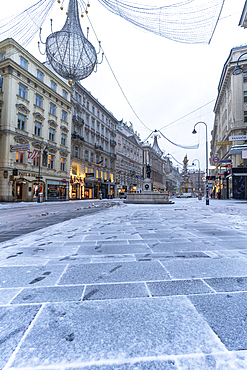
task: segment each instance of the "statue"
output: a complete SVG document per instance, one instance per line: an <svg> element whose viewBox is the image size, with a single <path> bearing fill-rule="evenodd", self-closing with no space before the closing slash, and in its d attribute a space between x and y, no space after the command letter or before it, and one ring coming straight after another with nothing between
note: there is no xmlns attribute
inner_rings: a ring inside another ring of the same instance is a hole
<svg viewBox="0 0 247 370"><path fill-rule="evenodd" d="M146 176L147 178L151 178L151 167L149 163L147 163L146 166Z"/></svg>

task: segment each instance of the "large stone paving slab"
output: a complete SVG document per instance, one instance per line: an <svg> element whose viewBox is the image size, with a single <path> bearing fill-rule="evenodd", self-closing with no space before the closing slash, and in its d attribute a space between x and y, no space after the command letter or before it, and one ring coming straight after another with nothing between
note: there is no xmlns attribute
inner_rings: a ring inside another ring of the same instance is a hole
<svg viewBox="0 0 247 370"><path fill-rule="evenodd" d="M230 292L243 291L247 291L247 277L237 277L233 278L217 278L205 279L205 282L210 286L217 292Z"/></svg>
<svg viewBox="0 0 247 370"><path fill-rule="evenodd" d="M123 254L144 253L150 253L151 251L149 247L145 244L131 244L119 245L116 241L115 245L111 245L103 244L98 243L97 246L81 246L78 250L77 252L80 256L80 254L85 255L96 255L103 254L101 255L112 254Z"/></svg>
<svg viewBox="0 0 247 370"><path fill-rule="evenodd" d="M40 308L40 306L36 305L31 306L27 305L25 306L17 306L9 307L11 306L0 307L0 324L1 328L0 333L0 369L2 369L6 364L9 358L12 354L16 348L29 326L33 319L34 319Z"/></svg>
<svg viewBox="0 0 247 370"><path fill-rule="evenodd" d="M247 266L246 259L242 258L238 258L232 259L230 258L214 259L199 259L183 260L162 261L162 265L166 268L172 278L177 279L190 279L194 278L217 277L232 277L236 276L239 277L247 275Z"/></svg>
<svg viewBox="0 0 247 370"><path fill-rule="evenodd" d="M151 282L147 282L147 286L152 296L169 296L197 294L209 293L213 293L214 291L207 286L202 280L174 280L176 281Z"/></svg>
<svg viewBox="0 0 247 370"><path fill-rule="evenodd" d="M247 350L247 292L245 293L239 293L223 294L211 295L191 296L190 299L198 311L205 318L212 329L224 344L228 350L232 351L237 350Z"/></svg>
<svg viewBox="0 0 247 370"><path fill-rule="evenodd" d="M27 335L10 367L22 367L28 364L33 370L37 366L67 364L72 365L81 362L90 362L112 360L122 363L132 358L168 355L175 355L193 353L203 354L215 351L225 353L225 347L194 308L187 298L183 297L174 298L142 299L131 299L114 301L74 303L68 304L53 304L47 305L43 308L32 329Z"/></svg>
<svg viewBox="0 0 247 370"><path fill-rule="evenodd" d="M134 262L102 263L86 264L82 267L78 265L70 265L61 278L58 284L61 285L88 284L116 282L129 282L153 280L171 280L168 274L158 261L154 261L152 262Z"/></svg>
<svg viewBox="0 0 247 370"><path fill-rule="evenodd" d="M53 265L49 266L18 266L4 267L0 267L0 288L24 287L32 286L56 285L55 284L64 270L65 266Z"/></svg>
<svg viewBox="0 0 247 370"><path fill-rule="evenodd" d="M149 294L144 283L130 283L128 284L110 284L92 285L86 286L85 295L84 293L83 300L91 300L114 299L133 298L148 297Z"/></svg>

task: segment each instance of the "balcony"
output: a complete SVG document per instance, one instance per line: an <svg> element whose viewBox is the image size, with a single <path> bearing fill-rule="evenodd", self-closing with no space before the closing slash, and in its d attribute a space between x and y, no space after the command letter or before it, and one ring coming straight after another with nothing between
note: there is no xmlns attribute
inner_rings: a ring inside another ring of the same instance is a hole
<svg viewBox="0 0 247 370"><path fill-rule="evenodd" d="M114 158L116 158L116 154L114 153L110 153L110 156Z"/></svg>
<svg viewBox="0 0 247 370"><path fill-rule="evenodd" d="M81 136L75 133L74 132L71 136L72 140L73 139L79 140L84 142L85 141L84 137Z"/></svg>
<svg viewBox="0 0 247 370"><path fill-rule="evenodd" d="M117 142L116 144L116 141L111 139L110 141L110 145L115 146L116 146Z"/></svg>
<svg viewBox="0 0 247 370"><path fill-rule="evenodd" d="M84 124L84 119L76 115L73 115L72 118L72 120L82 124Z"/></svg>
<svg viewBox="0 0 247 370"><path fill-rule="evenodd" d="M100 145L95 144L94 147L96 151L103 151L104 150L102 146Z"/></svg>

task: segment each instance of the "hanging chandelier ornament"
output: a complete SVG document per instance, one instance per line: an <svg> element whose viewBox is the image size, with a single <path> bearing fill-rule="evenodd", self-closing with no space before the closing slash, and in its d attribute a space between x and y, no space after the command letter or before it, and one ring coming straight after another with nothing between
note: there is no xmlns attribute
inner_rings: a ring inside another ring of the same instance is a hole
<svg viewBox="0 0 247 370"><path fill-rule="evenodd" d="M67 13L67 17L63 28L59 31L51 33L47 38L45 43L46 47L46 55L49 62L55 71L62 77L68 80L70 85L74 85L74 81L78 81L87 78L93 71L97 62L97 54L94 47L84 35L80 24L77 0L70 0Z"/></svg>

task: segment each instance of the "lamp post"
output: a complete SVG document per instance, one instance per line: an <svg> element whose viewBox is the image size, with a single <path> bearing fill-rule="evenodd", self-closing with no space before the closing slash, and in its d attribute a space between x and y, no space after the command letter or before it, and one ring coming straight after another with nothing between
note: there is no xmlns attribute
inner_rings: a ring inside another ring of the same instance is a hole
<svg viewBox="0 0 247 370"><path fill-rule="evenodd" d="M197 122L194 126L194 130L193 128L192 134L196 134L198 132L195 129L196 126L201 123L205 125L206 131L206 205L209 205L209 201L208 186L208 175L209 177L208 170L208 141L207 136L208 138L207 133L207 124L205 122L201 121Z"/></svg>
<svg viewBox="0 0 247 370"><path fill-rule="evenodd" d="M198 177L198 199L201 199L201 197L199 197L199 192L201 191L200 188L200 161L198 159L194 159L192 162L192 165L195 165L194 161L198 161L199 170Z"/></svg>
<svg viewBox="0 0 247 370"><path fill-rule="evenodd" d="M243 73L243 69L239 66L239 62L242 56L247 54L247 52L246 52L242 54L241 54L238 59L237 62L237 64L233 72L233 75L238 75Z"/></svg>

